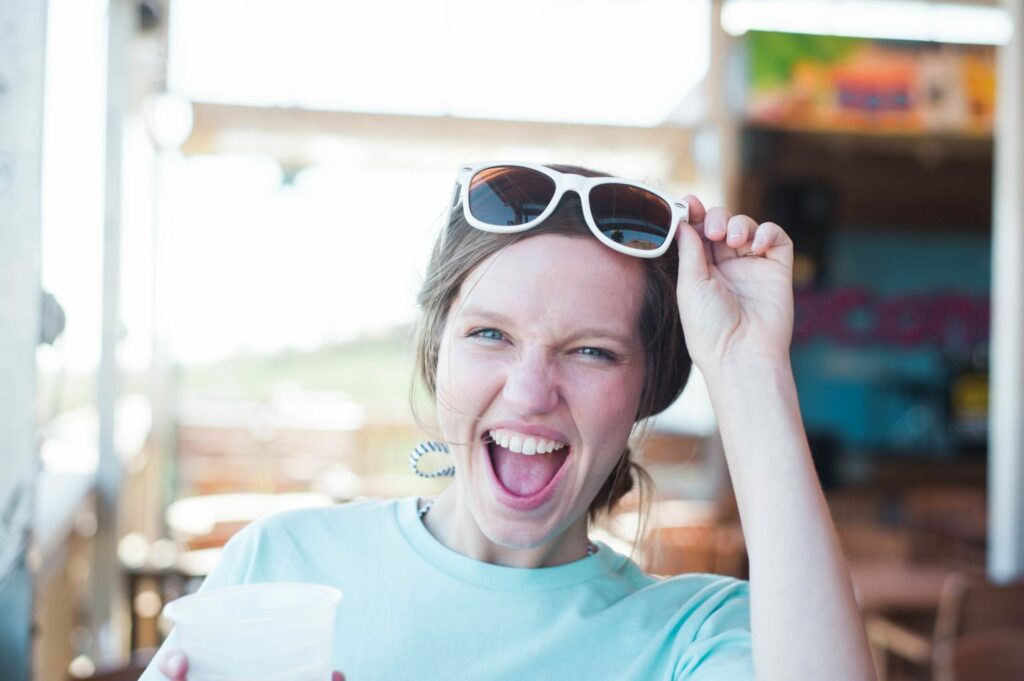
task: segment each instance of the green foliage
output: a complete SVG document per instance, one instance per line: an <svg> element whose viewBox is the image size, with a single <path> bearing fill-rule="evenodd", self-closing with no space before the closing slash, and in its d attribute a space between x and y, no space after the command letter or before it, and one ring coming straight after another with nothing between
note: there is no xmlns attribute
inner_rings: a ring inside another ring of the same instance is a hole
<svg viewBox="0 0 1024 681"><path fill-rule="evenodd" d="M811 61L823 64L829 64L839 61L864 44L864 39L838 36L796 34L774 32L752 31L746 35L747 59L752 87L758 90L779 86L789 80L795 64L801 61Z"/></svg>

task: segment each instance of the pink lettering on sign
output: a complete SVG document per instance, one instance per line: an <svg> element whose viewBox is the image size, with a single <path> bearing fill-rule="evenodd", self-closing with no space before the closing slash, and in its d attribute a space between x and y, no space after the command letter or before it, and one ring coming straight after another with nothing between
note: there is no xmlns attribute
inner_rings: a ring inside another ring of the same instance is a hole
<svg viewBox="0 0 1024 681"><path fill-rule="evenodd" d="M798 290L795 294L796 314L793 343L802 343L821 338L843 345L856 347L881 346L897 348L936 347L972 347L989 339L990 325L990 301L988 296L977 296L954 292L916 293L886 297L860 287L845 287L824 291Z"/></svg>

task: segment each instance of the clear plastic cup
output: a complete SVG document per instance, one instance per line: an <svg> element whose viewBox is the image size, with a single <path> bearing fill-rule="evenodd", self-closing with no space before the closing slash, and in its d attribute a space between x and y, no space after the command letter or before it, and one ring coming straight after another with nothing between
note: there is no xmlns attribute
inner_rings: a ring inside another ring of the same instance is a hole
<svg viewBox="0 0 1024 681"><path fill-rule="evenodd" d="M188 681L330 681L332 672L331 653L336 611L342 592L326 585L306 583L274 582L241 585L184 596L167 604L163 612L174 622L178 645L186 655L189 664Z"/></svg>

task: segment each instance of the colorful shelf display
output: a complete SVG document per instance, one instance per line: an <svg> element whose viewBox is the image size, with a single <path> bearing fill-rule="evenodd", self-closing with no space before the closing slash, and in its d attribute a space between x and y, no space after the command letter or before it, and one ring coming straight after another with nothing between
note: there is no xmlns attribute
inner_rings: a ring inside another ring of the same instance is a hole
<svg viewBox="0 0 1024 681"><path fill-rule="evenodd" d="M992 135L995 104L995 49L990 46L962 45L752 31L746 35L746 89L745 114L748 124L789 129L836 132L909 133L984 136Z"/></svg>

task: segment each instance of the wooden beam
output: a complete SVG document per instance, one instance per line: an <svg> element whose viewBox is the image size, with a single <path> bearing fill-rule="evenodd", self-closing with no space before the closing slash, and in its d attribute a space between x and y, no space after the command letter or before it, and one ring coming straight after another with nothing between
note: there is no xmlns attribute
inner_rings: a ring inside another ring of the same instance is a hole
<svg viewBox="0 0 1024 681"><path fill-rule="evenodd" d="M553 149L570 162L581 151L627 153L631 151L661 155L669 159L670 175L662 180L688 182L694 175L691 157L691 130L669 125L649 128L531 122L308 110L303 109L241 106L199 102L194 104L194 128L182 150L187 155L226 153L269 153L285 166L302 167L345 156L352 148L345 146L345 139L369 147L391 147L396 149L396 162L408 163L409 152L420 153L424 166L431 166L431 149L464 150L468 155L480 148L527 146ZM388 163L386 156L377 158L380 163Z"/></svg>

